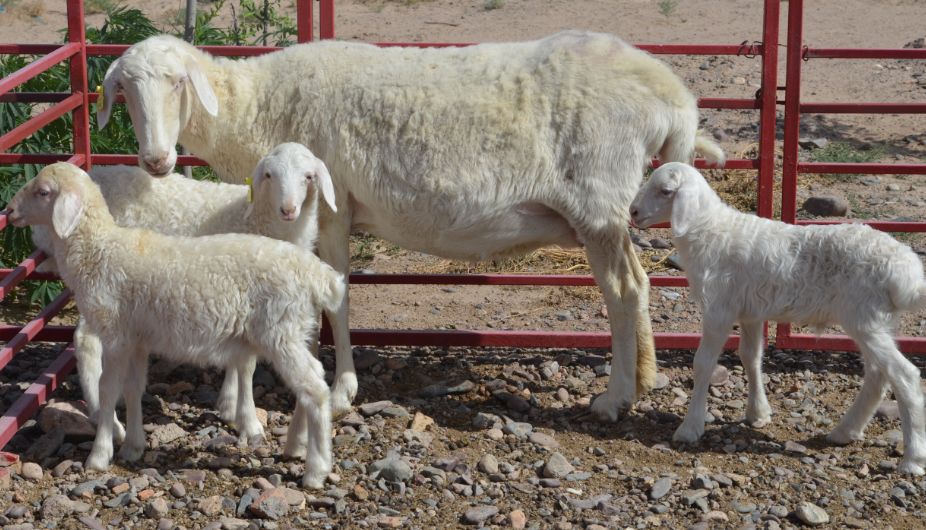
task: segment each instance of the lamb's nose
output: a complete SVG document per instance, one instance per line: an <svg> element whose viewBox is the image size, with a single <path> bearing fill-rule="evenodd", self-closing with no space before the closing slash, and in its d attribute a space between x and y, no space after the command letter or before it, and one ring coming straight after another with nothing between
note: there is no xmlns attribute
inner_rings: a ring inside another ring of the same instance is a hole
<svg viewBox="0 0 926 530"><path fill-rule="evenodd" d="M288 219L293 218L295 215L295 206L290 206L292 207L281 207L280 210L283 216Z"/></svg>

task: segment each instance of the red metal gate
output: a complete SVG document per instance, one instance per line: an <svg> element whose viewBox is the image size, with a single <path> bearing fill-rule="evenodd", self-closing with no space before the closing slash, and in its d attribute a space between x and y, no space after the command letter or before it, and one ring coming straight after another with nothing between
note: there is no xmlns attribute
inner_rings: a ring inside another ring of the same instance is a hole
<svg viewBox="0 0 926 530"><path fill-rule="evenodd" d="M89 168L93 164L136 164L136 155L90 153L88 103L96 101L96 94L87 90L87 56L120 55L127 45L89 45L85 43L82 0L68 0L68 42L63 45L32 45L0 44L0 54L48 54L0 81L0 101L43 102L55 104L17 129L0 135L0 164L47 163L64 160ZM775 118L777 99L779 0L765 0L761 42L734 44L682 45L639 45L654 54L750 56L758 58L762 86L753 99L701 98L700 108L723 109L754 109L759 111L759 148L757 158L730 160L725 168L758 170L758 215L772 218L775 159ZM399 345L563 347L610 348L610 334L602 332L565 332L474 330L354 330L350 333L354 344ZM351 275L351 283L493 285L595 286L590 275L395 275ZM846 105L799 104L799 90L786 91L785 181L782 200L784 220L794 222L794 195L797 171L882 171L875 167L834 167L797 163L797 112L845 112ZM4 446L74 366L73 348L69 345L19 400L0 419L0 447ZM0 370L30 341L70 342L74 328L46 324L69 301L70 293L66 291L25 326L0 325L0 340L8 341L0 353ZM793 30L789 35L788 87L799 87L801 57L831 57L836 52L854 53L853 57L889 57L926 58L924 50L802 50L799 21L803 3L791 0L789 16ZM3 152L68 111L74 118L73 153L24 154ZM53 94L11 93L15 87L64 60L70 61L71 93ZM0 271L0 301L23 279L54 279L33 271L44 258L38 251L14 269ZM826 337L815 343L800 335L791 335L788 328L778 328L778 346L850 349L852 345L843 339ZM298 42L312 41L314 28L312 0L296 0ZM318 38L334 38L334 0L318 0ZM657 348L694 348L700 336L690 333L656 333ZM274 47L203 46L205 50L217 55L255 55L273 51ZM651 276L652 286L683 287L688 284L683 277ZM880 112L923 111L926 105L865 107ZM923 339L902 339L904 351L926 352ZM463 46L467 43L378 43L384 46ZM179 156L180 165L203 165L196 157ZM919 222L888 228L926 230ZM926 173L926 166L910 166L910 173ZM0 213L0 231L7 225L6 213ZM889 172L901 172L896 165ZM731 337L730 348L737 342Z"/></svg>

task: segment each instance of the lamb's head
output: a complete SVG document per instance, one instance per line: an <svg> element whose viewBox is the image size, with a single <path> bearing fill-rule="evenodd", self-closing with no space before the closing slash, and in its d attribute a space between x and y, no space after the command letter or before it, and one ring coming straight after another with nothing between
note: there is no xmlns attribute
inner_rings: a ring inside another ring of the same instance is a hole
<svg viewBox="0 0 926 530"><path fill-rule="evenodd" d="M677 237L685 235L702 210L710 204L715 196L701 174L693 167L683 163L673 162L662 165L654 171L647 182L642 186L631 204L630 214L632 222L640 228L647 228L655 224L671 221L673 235Z"/></svg>
<svg viewBox="0 0 926 530"><path fill-rule="evenodd" d="M109 67L103 81L103 104L97 106L98 127L103 128L109 119L115 97L120 94L124 96L139 145L139 165L153 176L165 176L173 170L177 157L176 146L180 133L187 125L194 105L199 104L212 116L219 114L217 98L203 70L203 61L208 60L206 55L185 42L172 36L162 35L149 38L130 47Z"/></svg>
<svg viewBox="0 0 926 530"><path fill-rule="evenodd" d="M278 145L259 161L254 171L252 184L255 202L259 202L270 206L271 211L278 212L283 221L294 221L299 217L304 205L315 203L320 195L332 210L337 211L332 180L327 168L308 148L301 144L289 142Z"/></svg>
<svg viewBox="0 0 926 530"><path fill-rule="evenodd" d="M59 238L67 238L77 226L86 205L98 198L93 194L94 188L99 196L99 191L86 173L76 166L62 162L47 166L34 178L25 184L14 196L7 206L10 221L14 226L21 227L35 225L49 225Z"/></svg>

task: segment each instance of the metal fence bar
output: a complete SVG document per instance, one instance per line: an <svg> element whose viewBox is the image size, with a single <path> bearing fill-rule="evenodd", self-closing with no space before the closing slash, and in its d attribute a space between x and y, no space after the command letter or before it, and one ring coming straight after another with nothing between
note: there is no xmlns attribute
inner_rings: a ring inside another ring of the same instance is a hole
<svg viewBox="0 0 926 530"><path fill-rule="evenodd" d="M72 93L80 98L80 105L72 110L72 130L73 150L75 155L80 155L82 159L79 165L86 170L90 170L90 133L88 89L88 76L86 42L84 18L83 0L68 0L67 5L68 27L68 40L79 45L79 52L70 57L69 74Z"/></svg>
<svg viewBox="0 0 926 530"><path fill-rule="evenodd" d="M8 293L17 285L32 274L37 266L45 259L45 254L40 250L36 250L14 269L6 269L11 272L5 275L0 282L0 300L3 300ZM8 217L4 215L4 221Z"/></svg>
<svg viewBox="0 0 926 530"><path fill-rule="evenodd" d="M871 174L926 174L926 164L894 164L872 163L841 163L819 162L797 162L797 171L801 173L842 174L858 173Z"/></svg>
<svg viewBox="0 0 926 530"><path fill-rule="evenodd" d="M296 0L297 19L297 42L302 43L311 42L313 39L314 24L313 23L313 0Z"/></svg>
<svg viewBox="0 0 926 530"><path fill-rule="evenodd" d="M5 367L17 352L18 352L42 330L54 316L60 312L71 298L72 294L69 289L65 289L50 303L43 308L36 317L20 329L18 333L0 350L0 370Z"/></svg>
<svg viewBox="0 0 926 530"><path fill-rule="evenodd" d="M47 109L0 137L0 150L6 150L29 136L46 125L59 118L68 112L73 110L80 106L83 98L82 94L74 94L69 97Z"/></svg>
<svg viewBox="0 0 926 530"><path fill-rule="evenodd" d="M34 415L40 406L46 402L49 396L73 370L76 364L73 345L68 345L13 405L0 418L0 447L4 447L28 419Z"/></svg>
<svg viewBox="0 0 926 530"><path fill-rule="evenodd" d="M871 103L867 102L855 103L821 102L815 102L813 103L801 103L799 107L801 113L831 113L854 114L922 114L926 113L926 104L922 103L907 103L903 102L887 103Z"/></svg>
<svg viewBox="0 0 926 530"><path fill-rule="evenodd" d="M875 49L853 48L806 48L802 57L809 59L814 58L868 59L926 59L926 49Z"/></svg>
<svg viewBox="0 0 926 530"><path fill-rule="evenodd" d="M75 43L70 43L60 46L56 46L56 50L41 58L34 61L6 77L0 80L0 95L4 94L46 71L53 66L64 61L80 51L80 45Z"/></svg>

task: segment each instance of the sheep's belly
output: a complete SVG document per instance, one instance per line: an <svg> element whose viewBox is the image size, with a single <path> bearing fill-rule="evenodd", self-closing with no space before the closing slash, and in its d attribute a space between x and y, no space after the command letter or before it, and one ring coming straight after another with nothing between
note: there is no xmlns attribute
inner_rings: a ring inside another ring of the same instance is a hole
<svg viewBox="0 0 926 530"><path fill-rule="evenodd" d="M424 252L447 258L478 261L522 254L544 246L557 245L564 247L581 246L581 241L568 221L557 213L542 205L534 203L520 203L489 212L471 213L463 217L457 212L404 212L400 213L375 211L360 204L354 206L353 229L370 233L408 249Z"/></svg>

